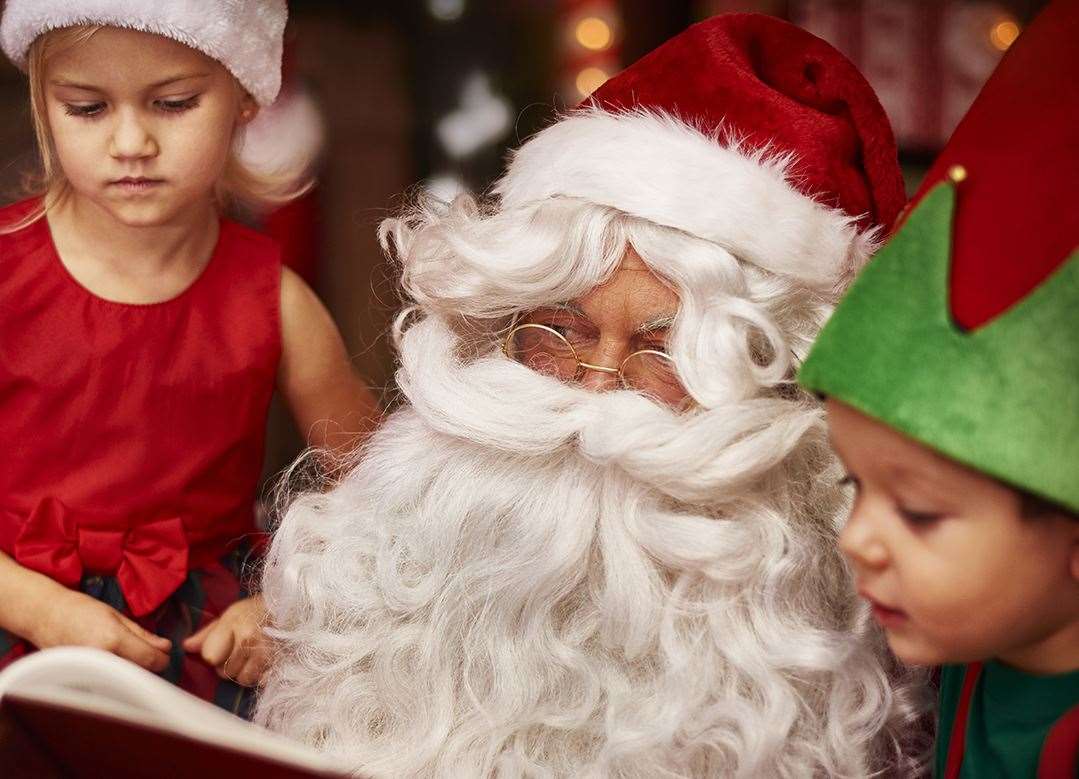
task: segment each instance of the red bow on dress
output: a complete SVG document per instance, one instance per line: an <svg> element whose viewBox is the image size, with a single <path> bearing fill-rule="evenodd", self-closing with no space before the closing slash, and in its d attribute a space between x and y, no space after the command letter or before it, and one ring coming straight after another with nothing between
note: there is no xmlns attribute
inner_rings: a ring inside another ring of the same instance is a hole
<svg viewBox="0 0 1079 779"><path fill-rule="evenodd" d="M88 515L79 515L55 498L47 497L39 502L16 536L13 557L21 565L42 573L70 587L78 585L85 571L116 576L131 613L138 618L158 608L184 581L188 572L188 544L181 518L173 516L142 522L126 529L115 529L115 523Z"/></svg>

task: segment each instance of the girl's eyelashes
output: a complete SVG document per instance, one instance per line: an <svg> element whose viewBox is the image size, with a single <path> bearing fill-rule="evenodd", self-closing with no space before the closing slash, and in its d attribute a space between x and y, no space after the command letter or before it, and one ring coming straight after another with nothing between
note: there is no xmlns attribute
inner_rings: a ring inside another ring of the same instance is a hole
<svg viewBox="0 0 1079 779"><path fill-rule="evenodd" d="M69 103L64 103L64 110L67 115L72 116L86 118L93 118L100 115L105 110L105 103L101 102L87 104Z"/></svg>
<svg viewBox="0 0 1079 779"><path fill-rule="evenodd" d="M181 100L159 100L154 103L162 110L169 113L182 113L198 107L199 103L199 96L195 95Z"/></svg>
<svg viewBox="0 0 1079 779"><path fill-rule="evenodd" d="M154 106L162 112L170 114L180 114L198 107L199 103L199 94L179 100L169 100L163 99L154 101ZM95 103L63 103L66 115L83 118L95 118L103 114L107 107L106 102L97 102Z"/></svg>

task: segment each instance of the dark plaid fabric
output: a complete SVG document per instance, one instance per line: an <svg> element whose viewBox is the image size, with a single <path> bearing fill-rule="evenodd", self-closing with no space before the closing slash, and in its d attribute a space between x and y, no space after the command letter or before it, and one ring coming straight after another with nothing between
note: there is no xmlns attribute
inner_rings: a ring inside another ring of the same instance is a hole
<svg viewBox="0 0 1079 779"><path fill-rule="evenodd" d="M177 591L154 612L136 621L145 628L173 642L169 666L159 675L186 690L246 719L250 718L254 701L254 690L220 678L213 667L208 666L198 656L183 652L182 641L219 615L231 604L249 595L245 584L253 575L250 550L245 547L228 554L212 566L190 571L187 578ZM88 575L83 578L80 587L83 592L131 617L116 578L107 576ZM0 628L0 670L35 649L26 642Z"/></svg>

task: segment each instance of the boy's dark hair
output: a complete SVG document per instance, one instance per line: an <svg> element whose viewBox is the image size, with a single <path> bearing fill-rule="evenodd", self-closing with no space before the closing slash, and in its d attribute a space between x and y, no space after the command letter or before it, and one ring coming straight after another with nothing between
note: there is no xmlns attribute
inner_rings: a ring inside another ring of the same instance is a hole
<svg viewBox="0 0 1079 779"><path fill-rule="evenodd" d="M1041 519L1054 514L1060 515L1073 521L1079 521L1079 514L1059 504L1042 497L1023 490L1018 490L1020 498L1020 512L1022 517L1026 519Z"/></svg>

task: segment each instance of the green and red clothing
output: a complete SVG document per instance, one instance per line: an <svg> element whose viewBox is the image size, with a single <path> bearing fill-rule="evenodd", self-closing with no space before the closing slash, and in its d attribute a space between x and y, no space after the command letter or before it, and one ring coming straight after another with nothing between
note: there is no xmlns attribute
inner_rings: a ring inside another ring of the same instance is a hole
<svg viewBox="0 0 1079 779"><path fill-rule="evenodd" d="M1075 779L1079 774L1079 754L1074 740L1079 738L1079 671L1046 676L1028 674L995 661L969 666L945 666L941 674L940 707L934 776L944 779ZM1056 749L1047 749L1051 734L1061 746Z"/></svg>

